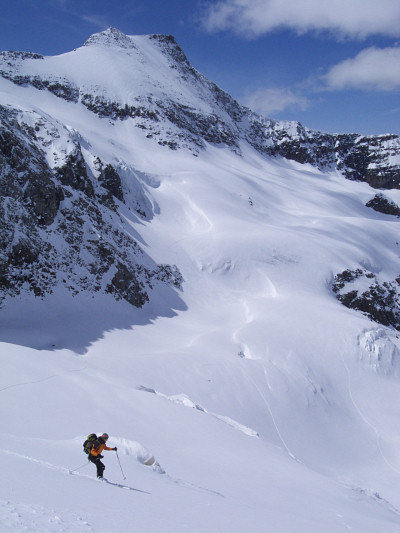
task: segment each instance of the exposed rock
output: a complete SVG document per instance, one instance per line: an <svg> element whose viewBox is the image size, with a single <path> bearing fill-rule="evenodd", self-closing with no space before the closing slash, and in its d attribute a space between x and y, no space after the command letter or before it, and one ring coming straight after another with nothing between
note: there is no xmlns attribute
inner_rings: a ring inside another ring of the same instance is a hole
<svg viewBox="0 0 400 533"><path fill-rule="evenodd" d="M121 179L117 172L113 166L109 164L107 164L104 169L103 168L99 179L99 183L113 196L122 202L124 201L124 197L122 189Z"/></svg>
<svg viewBox="0 0 400 533"><path fill-rule="evenodd" d="M153 273L154 278L163 282L168 283L172 283L176 287L180 289L184 281L181 273L178 268L174 265L172 266L163 264L158 267Z"/></svg>
<svg viewBox="0 0 400 533"><path fill-rule="evenodd" d="M110 163L103 164L99 157L93 159L100 177L97 181L85 160L79 142L60 125L47 122L44 117L26 115L0 106L0 301L28 290L39 298L51 293L59 283L75 294L83 291L111 293L118 299L123 298L136 307L142 307L149 299L149 292L158 284L180 287L181 277L176 267L155 264L143 251L132 235L129 223L118 215L113 198L124 201L123 187L119 174ZM57 166L51 167L42 148L53 141L61 141L64 135L64 154L52 155ZM134 183L137 190L135 194L136 211L149 212L149 205L145 201L146 196L137 178ZM25 119L35 123L33 128Z"/></svg>
<svg viewBox="0 0 400 533"><path fill-rule="evenodd" d="M94 197L94 188L88 176L85 162L79 145L76 145L74 151L68 155L65 162L61 167L55 168L55 174L62 184L70 187L78 191L82 191L88 196L92 198Z"/></svg>
<svg viewBox="0 0 400 533"><path fill-rule="evenodd" d="M143 106L138 98L138 105L136 106L125 104L107 99L100 95L94 95L86 93L80 96L80 102L88 109L100 117L107 117L116 120L122 120L127 118L140 119L148 119L157 122L159 119L159 115L157 110L149 109L145 104Z"/></svg>
<svg viewBox="0 0 400 533"><path fill-rule="evenodd" d="M93 44L100 44L108 46L118 46L118 48L123 48L128 49L135 48L133 41L129 37L119 30L113 27L109 27L108 29L94 35L90 36L88 40L84 44L84 46L89 46Z"/></svg>
<svg viewBox="0 0 400 533"><path fill-rule="evenodd" d="M56 185L53 175L46 162L45 157L35 143L34 135L27 125L21 124L15 119L15 114L0 105L0 192L3 202L10 198L20 201L27 211L27 216L33 218L39 226L49 226L54 220L59 208L63 195L61 188Z"/></svg>
<svg viewBox="0 0 400 533"><path fill-rule="evenodd" d="M389 215L393 215L399 217L400 217L400 207L394 202L385 197L383 194L380 193L376 195L375 194L374 198L367 202L366 206L371 208L378 212Z"/></svg>
<svg viewBox="0 0 400 533"><path fill-rule="evenodd" d="M390 158L399 153L400 141L398 135L361 136L348 134L348 135L335 135L338 169L342 171L348 179L365 181L375 188L400 188L400 167L397 163L391 164Z"/></svg>
<svg viewBox="0 0 400 533"><path fill-rule="evenodd" d="M363 312L374 321L387 326L391 326L400 332L400 276L392 281L382 281L374 274L364 269L358 269L353 271L347 270L335 276L334 282L332 288L338 299L344 305L349 308Z"/></svg>
<svg viewBox="0 0 400 533"><path fill-rule="evenodd" d="M117 271L107 288L107 292L110 292L114 294L118 297L124 299L136 307L142 307L149 299L147 294L144 289L143 283L139 283L137 275L134 271L130 271L124 264L119 263L116 265Z"/></svg>

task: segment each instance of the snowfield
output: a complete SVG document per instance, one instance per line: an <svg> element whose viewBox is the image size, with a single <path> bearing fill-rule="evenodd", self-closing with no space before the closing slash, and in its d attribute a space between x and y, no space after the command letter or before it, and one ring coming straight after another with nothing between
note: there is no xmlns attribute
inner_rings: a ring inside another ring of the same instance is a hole
<svg viewBox="0 0 400 533"><path fill-rule="evenodd" d="M361 263L374 265L389 276L395 270L397 221L362 206L372 193L368 186L285 162L266 161L251 152L246 159L211 147L201 159L160 150L152 166L141 169L159 177L160 185L151 192L161 213L138 230L155 260L179 264L185 281L179 310L171 303L171 316L153 320L155 302L140 310L111 299L73 297L61 291L44 301L23 296L2 309L2 337L11 341L2 343L2 443L0 457L7 482L2 484L1 528L5 531L147 531L158 532L211 531L338 532L350 529L370 533L400 531L398 403L400 343L397 334L340 305L328 288L332 272ZM114 486L96 482L94 465L87 464L81 446L87 433L109 431L111 446L117 445L126 481L122 476L115 452L105 452L106 476ZM153 467L143 464L152 456L156 458Z"/></svg>
<svg viewBox="0 0 400 533"><path fill-rule="evenodd" d="M47 114L59 129L61 124L78 133L83 148L127 169L124 186L133 193L138 179L154 212L152 218L135 222L126 217L148 256L157 263L177 265L184 279L182 290L158 291L141 310L108 295L72 294L61 287L44 300L25 294L8 300L0 312L1 399L0 490L0 532L53 532L245 533L400 533L400 342L399 333L341 305L330 288L336 273L362 267L388 281L399 275L399 218L378 213L365 205L377 192L365 183L348 181L336 172L321 172L308 165L264 157L244 143L241 156L226 147L209 146L195 156L188 149L174 151L145 136L127 120L112 123L49 93L15 85L2 78L0 88L1 99L27 113ZM98 481L81 445L91 432L109 432L108 446L117 446L122 470L114 451L104 451L106 484ZM50 161L65 155L57 143L47 146ZM391 190L384 194L400 205L400 190Z"/></svg>

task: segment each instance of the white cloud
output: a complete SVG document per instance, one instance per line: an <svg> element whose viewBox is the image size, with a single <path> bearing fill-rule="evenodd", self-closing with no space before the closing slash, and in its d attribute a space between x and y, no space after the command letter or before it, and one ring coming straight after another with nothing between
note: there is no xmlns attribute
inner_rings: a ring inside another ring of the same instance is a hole
<svg viewBox="0 0 400 533"><path fill-rule="evenodd" d="M252 110L264 116L272 116L286 109L299 110L304 111L308 106L309 101L305 97L295 93L291 89L285 88L267 88L263 89L260 89L251 93L247 94L244 100L244 104Z"/></svg>
<svg viewBox="0 0 400 533"><path fill-rule="evenodd" d="M210 31L230 30L251 37L255 37L282 28L289 28L301 33L312 31L329 31L340 38L349 37L364 38L369 35L378 34L393 36L400 36L400 0L394 0L224 0L219 0L208 5L203 21L204 27Z"/></svg>
<svg viewBox="0 0 400 533"><path fill-rule="evenodd" d="M358 55L353 58L345 60L332 67L324 77L327 89L336 90L351 89L351 88L372 90L389 91L400 88L400 47L390 47L382 49L372 47L361 51Z"/></svg>
<svg viewBox="0 0 400 533"><path fill-rule="evenodd" d="M103 30L110 26L109 20L107 16L103 15L94 14L92 15L88 15L78 14L78 17L84 21L98 28L99 29Z"/></svg>
<svg viewBox="0 0 400 533"><path fill-rule="evenodd" d="M361 90L392 91L400 89L400 46L380 49L373 47L365 49L353 58L347 59L331 67L325 75L320 77L311 76L291 88L263 88L246 94L243 100L244 105L256 112L267 117L273 117L285 110L304 111L309 108L317 93L328 91L336 91L356 89Z"/></svg>

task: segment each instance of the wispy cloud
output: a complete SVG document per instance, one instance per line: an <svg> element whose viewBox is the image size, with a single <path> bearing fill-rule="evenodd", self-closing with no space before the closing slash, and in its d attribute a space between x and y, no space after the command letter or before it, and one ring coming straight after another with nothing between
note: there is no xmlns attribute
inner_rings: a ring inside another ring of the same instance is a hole
<svg viewBox="0 0 400 533"><path fill-rule="evenodd" d="M117 26L122 22L126 23L131 19L142 13L150 11L150 7L145 3L139 5L128 0L121 1L116 4L110 4L100 3L91 9L87 6L85 2L76 2L76 0L43 0L48 7L47 13L52 13L60 17L58 24L66 24L62 15L67 15L74 18L78 21L83 22L94 30L103 30L111 26ZM33 2L35 0L28 0Z"/></svg>
<svg viewBox="0 0 400 533"><path fill-rule="evenodd" d="M219 0L208 4L203 17L203 25L209 31L231 30L248 37L256 37L273 31L277 29L288 28L300 33L328 31L339 38L348 37L362 38L376 34L391 36L400 36L400 0L343 0Z"/></svg>
<svg viewBox="0 0 400 533"><path fill-rule="evenodd" d="M87 23L99 29L104 29L110 26L111 25L109 19L108 15L104 15L92 14L89 15L81 14L76 15L82 20Z"/></svg>
<svg viewBox="0 0 400 533"><path fill-rule="evenodd" d="M396 107L398 108L389 109L386 113L388 115L396 114L400 113L400 107Z"/></svg>
<svg viewBox="0 0 400 533"><path fill-rule="evenodd" d="M313 75L292 87L282 88L271 87L261 88L244 96L243 103L249 108L265 116L272 116L285 110L298 111L304 111L311 107L318 93L347 90L371 91L395 91L400 89L400 46L381 48L371 47L363 50L353 58L349 58L329 68L326 73L318 76ZM397 108L392 112L398 112Z"/></svg>
<svg viewBox="0 0 400 533"><path fill-rule="evenodd" d="M375 47L371 47L361 51L358 55L353 58L347 59L330 68L328 72L323 78L327 89L333 90L356 89L367 90L390 91L395 90L400 88L400 47L389 47L381 49Z"/></svg>
<svg viewBox="0 0 400 533"><path fill-rule="evenodd" d="M303 95L299 94L288 88L264 88L245 95L244 104L251 109L262 115L269 116L273 116L278 113L288 109L305 111L309 104L309 100Z"/></svg>

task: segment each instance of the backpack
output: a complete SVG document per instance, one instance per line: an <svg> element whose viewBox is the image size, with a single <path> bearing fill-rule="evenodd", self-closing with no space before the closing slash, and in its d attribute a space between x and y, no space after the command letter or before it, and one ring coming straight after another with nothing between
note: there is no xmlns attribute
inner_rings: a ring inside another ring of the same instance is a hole
<svg viewBox="0 0 400 533"><path fill-rule="evenodd" d="M93 434L89 434L87 438L83 444L83 450L88 456L90 453L94 443L97 439L97 438L96 434L92 433Z"/></svg>

